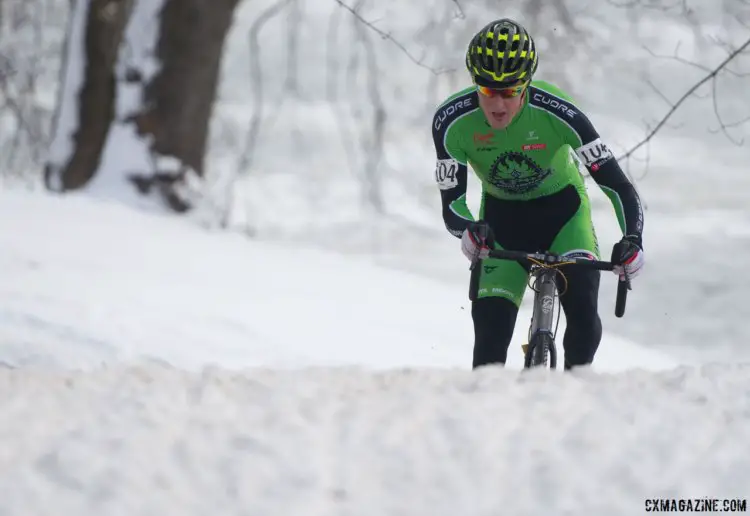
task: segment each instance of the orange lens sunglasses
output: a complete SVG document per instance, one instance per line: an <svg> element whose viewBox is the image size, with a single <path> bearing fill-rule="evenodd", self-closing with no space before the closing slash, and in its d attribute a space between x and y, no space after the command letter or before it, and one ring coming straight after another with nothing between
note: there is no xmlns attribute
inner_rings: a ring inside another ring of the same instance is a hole
<svg viewBox="0 0 750 516"><path fill-rule="evenodd" d="M477 85L477 90L483 95L492 98L498 96L505 99L517 97L524 92L529 82L527 81L505 88L493 88Z"/></svg>

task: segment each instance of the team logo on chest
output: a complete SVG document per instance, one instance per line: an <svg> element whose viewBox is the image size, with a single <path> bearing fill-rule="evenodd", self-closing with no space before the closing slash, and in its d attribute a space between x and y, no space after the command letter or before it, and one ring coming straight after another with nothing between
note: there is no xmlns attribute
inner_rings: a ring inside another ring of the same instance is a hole
<svg viewBox="0 0 750 516"><path fill-rule="evenodd" d="M548 177L553 173L550 169L543 169L533 160L518 152L504 152L492 164L488 178L489 183L501 190L510 194L522 194L527 193L535 189Z"/></svg>
<svg viewBox="0 0 750 516"><path fill-rule="evenodd" d="M477 151L484 152L489 152L494 150L497 148L494 139L495 135L492 131L485 133L481 133L475 132L473 135L473 142L476 147Z"/></svg>

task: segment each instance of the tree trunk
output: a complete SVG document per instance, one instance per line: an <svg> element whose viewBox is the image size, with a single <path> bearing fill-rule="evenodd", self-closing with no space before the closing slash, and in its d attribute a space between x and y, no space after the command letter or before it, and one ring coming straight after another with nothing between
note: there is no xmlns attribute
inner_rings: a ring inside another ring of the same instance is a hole
<svg viewBox="0 0 750 516"><path fill-rule="evenodd" d="M106 138L115 113L115 91L116 83L114 67L117 60L118 51L132 6L133 0L89 0L85 37L85 64L83 84L79 94L78 127L73 137L74 149L66 163L48 163L45 168L45 182L48 188L65 191L82 187L92 178L98 168ZM65 66L71 65L71 61L66 59ZM65 84L59 86L64 89Z"/></svg>
<svg viewBox="0 0 750 516"><path fill-rule="evenodd" d="M156 55L162 66L145 90L144 111L134 117L138 134L153 136L151 150L155 155L175 158L181 165L180 170L156 170L152 177L130 176L142 191L147 191L155 184L159 186L169 205L178 212L190 209L178 197L174 191L192 170L201 179L204 174L204 159L208 138L209 127L216 93L225 38L231 25L234 11L239 0L165 0Z"/></svg>

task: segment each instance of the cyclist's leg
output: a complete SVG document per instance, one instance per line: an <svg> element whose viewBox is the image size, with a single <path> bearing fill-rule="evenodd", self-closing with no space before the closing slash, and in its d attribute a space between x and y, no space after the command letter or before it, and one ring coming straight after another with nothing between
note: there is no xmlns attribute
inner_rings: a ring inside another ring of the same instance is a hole
<svg viewBox="0 0 750 516"><path fill-rule="evenodd" d="M472 314L475 338L474 343L473 368L489 364L506 364L507 352L514 330L520 304L521 304L528 279L528 272L515 261L484 259L481 266L477 299L472 303Z"/></svg>
<svg viewBox="0 0 750 516"><path fill-rule="evenodd" d="M523 298L529 275L524 267L515 262L488 258L482 261L479 278L477 299L472 303L472 315L474 330L473 368L491 364L506 364L507 352L514 330L519 308ZM492 228L496 239L495 247L501 249L511 247L518 249L523 242L515 235L508 232L508 225L504 222L515 212L515 208L483 194L480 210L480 217L486 220Z"/></svg>
<svg viewBox="0 0 750 516"><path fill-rule="evenodd" d="M557 275L558 290L561 294L560 300L566 319L567 326L563 340L563 346L565 353L565 369L592 363L602 337L602 326L598 311L598 300L600 272L596 270L562 266L561 271L565 274L565 279ZM583 193L582 201L578 210L563 227L554 240L551 248L552 252L578 257L600 258L597 238L591 217L590 203Z"/></svg>

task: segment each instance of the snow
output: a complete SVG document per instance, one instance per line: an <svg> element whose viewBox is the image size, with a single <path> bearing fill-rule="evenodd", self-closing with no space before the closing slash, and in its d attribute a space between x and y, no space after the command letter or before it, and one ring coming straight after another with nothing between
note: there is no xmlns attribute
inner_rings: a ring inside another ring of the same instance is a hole
<svg viewBox="0 0 750 516"><path fill-rule="evenodd" d="M572 373L520 372L520 335L515 336L508 367L470 371L471 329L464 289L404 271L394 271L354 256L287 246L198 228L185 220L81 195L60 196L0 190L0 356L7 366L0 369L0 435L8 445L0 451L0 494L4 514L82 514L379 514L489 515L501 510L514 514L638 514L650 497L743 497L750 475L750 373L746 364L687 364L606 331L595 366Z"/></svg>
<svg viewBox="0 0 750 516"><path fill-rule="evenodd" d="M407 367L467 367L471 362L472 328L466 286L435 281L407 271L397 271L371 264L367 259L261 241L251 241L237 235L201 230L169 217L83 196L57 198L7 191L0 194L0 247L9 250L0 260L4 276L0 296L5 302L1 318L5 337L0 358L11 365L44 363L52 366L88 368L106 362L142 359L159 360L185 368L200 368L208 362L228 367L241 366L296 367L314 365L365 365L378 368ZM620 370L638 366L659 369L675 365L675 360L608 333L601 347L602 369ZM521 312L508 367L520 368L522 340L531 315L526 309ZM24 213L21 230L12 214ZM613 296L607 305L613 311Z"/></svg>
<svg viewBox="0 0 750 516"><path fill-rule="evenodd" d="M347 45L339 63L326 48L357 39L352 17L335 3L305 3L301 11L298 96L285 90L289 41L271 34L290 29L286 10L266 25L262 39L263 119L249 170L237 170L253 108L247 31L271 0L241 3L228 39L212 131L208 173L218 205L234 198L232 223L255 237L213 230L220 205L190 217L174 217L123 185L124 173L180 168L174 157L156 155L123 119L141 104L141 86L118 83L118 118L109 135L99 173L84 194L60 196L0 189L0 440L0 516L40 514L80 515L195 514L487 515L504 514L641 514L647 497L743 497L750 482L750 394L745 257L748 251L747 151L705 131L717 127L709 99L691 98L646 149L628 163L646 206L646 269L634 282L624 319L614 318L615 276L603 274L600 301L605 334L594 365L569 374L519 371L531 296L522 307L506 367L470 371L473 334L467 296L468 264L443 226L432 176L433 153L428 128L434 101L464 85L462 73L435 76L411 63L395 45L373 38L389 120L381 166L387 213L376 218L362 205L362 146L373 129L361 47ZM737 43L745 33L710 5L691 2L696 30L684 30L667 11L649 10L625 46L628 18L610 5L576 10L577 25L600 32L606 58L543 66L543 78L571 85L610 147L623 152L643 137L645 128L669 108L644 79L675 100L703 71L670 60L648 59L642 45L668 55L681 40L680 56L712 67L726 55L703 39L718 32ZM484 6L461 3L466 17L456 18L454 2L380 2L359 12L436 68L460 66L466 37L488 17ZM119 79L131 65L149 77L159 69L153 53L160 2L137 0L118 65ZM588 182L603 254L621 236L610 202ZM744 84L723 76L721 113L745 113ZM61 127L75 127L75 104L66 103ZM469 203L476 213L478 184L470 183ZM72 61L68 87L80 76L80 62ZM52 151L64 156L60 138ZM739 137L749 126L732 129Z"/></svg>
<svg viewBox="0 0 750 516"><path fill-rule="evenodd" d="M0 454L0 490L6 515L46 514L53 505L60 515L228 514L247 515L325 514L398 515L592 514L629 515L643 513L645 499L655 497L744 497L748 483L748 368L716 365L658 373L635 371L610 375L581 374L574 376L524 375L492 370L471 373L454 371L384 371L367 374L355 369L314 369L297 372L262 370L241 373L211 368L195 374L157 364L134 367L118 367L85 373L0 370L2 391L0 429L4 437L24 435Z"/></svg>
<svg viewBox="0 0 750 516"><path fill-rule="evenodd" d="M160 22L160 13L164 5L164 0L135 0L125 30L116 69L116 74L118 78L117 93L117 116L121 119L140 112L143 104L144 90L143 86L149 83L160 70L161 65L156 55ZM131 82L125 81L126 76L133 71L137 71L140 77L139 81Z"/></svg>

